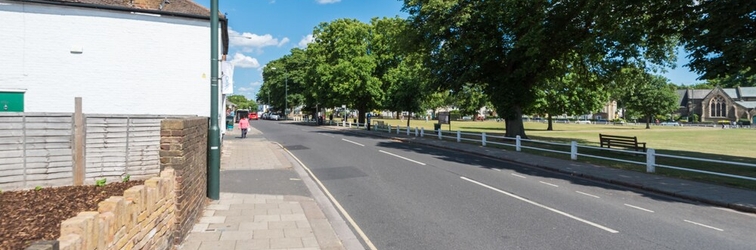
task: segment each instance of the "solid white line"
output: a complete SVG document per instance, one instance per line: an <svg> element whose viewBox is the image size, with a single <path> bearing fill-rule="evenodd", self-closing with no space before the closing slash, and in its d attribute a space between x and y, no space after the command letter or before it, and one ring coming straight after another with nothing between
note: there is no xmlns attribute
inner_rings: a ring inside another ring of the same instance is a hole
<svg viewBox="0 0 756 250"><path fill-rule="evenodd" d="M555 187L559 187L558 185L546 182L540 181L539 182L541 183Z"/></svg>
<svg viewBox="0 0 756 250"><path fill-rule="evenodd" d="M648 212L653 213L654 213L654 211L640 207L631 205L629 204L623 204L626 206L637 209Z"/></svg>
<svg viewBox="0 0 756 250"><path fill-rule="evenodd" d="M570 218L612 233L618 233L618 231L612 229L589 221L558 210L538 203L505 191L501 190L471 179L467 178L463 176L459 176L464 180L471 182L484 187L517 199L531 204L548 210Z"/></svg>
<svg viewBox="0 0 756 250"><path fill-rule="evenodd" d="M427 164L417 161L401 156L388 152L381 150L378 151L380 152L397 157L402 159L416 163L421 165L425 165Z"/></svg>
<svg viewBox="0 0 756 250"><path fill-rule="evenodd" d="M356 142L341 138L343 139L341 140L357 145L365 147L363 146L365 145Z"/></svg>
<svg viewBox="0 0 756 250"><path fill-rule="evenodd" d="M304 168L325 193L331 201L337 208L340 212L352 226L357 232L357 233L363 240L371 250L377 250L377 249L367 236L343 207L335 198L329 191L307 166L302 162L293 154L285 148L279 144L284 150Z"/></svg>
<svg viewBox="0 0 756 250"><path fill-rule="evenodd" d="M521 178L526 179L524 178L528 178L527 177L513 173L511 173L511 175Z"/></svg>
<svg viewBox="0 0 756 250"><path fill-rule="evenodd" d="M691 221L687 220L683 220L686 222L700 226L712 229L719 231L725 231L722 229L710 226L704 224Z"/></svg>
<svg viewBox="0 0 756 250"><path fill-rule="evenodd" d="M586 193L580 191L576 191L577 193L588 196L596 198L601 198L598 196Z"/></svg>

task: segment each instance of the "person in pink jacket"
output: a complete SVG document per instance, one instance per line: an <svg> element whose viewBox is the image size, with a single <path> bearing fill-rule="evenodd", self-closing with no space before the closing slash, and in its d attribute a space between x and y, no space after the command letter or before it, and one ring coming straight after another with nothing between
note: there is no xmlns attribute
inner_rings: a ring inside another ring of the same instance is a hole
<svg viewBox="0 0 756 250"><path fill-rule="evenodd" d="M239 126L242 132L241 138L246 138L246 136L248 129L249 125L249 121L247 117L244 117L239 120Z"/></svg>

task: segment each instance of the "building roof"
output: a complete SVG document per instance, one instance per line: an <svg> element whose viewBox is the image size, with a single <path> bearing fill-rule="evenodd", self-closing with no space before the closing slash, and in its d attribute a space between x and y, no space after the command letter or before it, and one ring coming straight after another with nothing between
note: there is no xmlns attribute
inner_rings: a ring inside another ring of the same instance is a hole
<svg viewBox="0 0 756 250"><path fill-rule="evenodd" d="M685 101L685 95L687 94L687 90L683 89L681 90L676 90L676 93L678 97L678 101L677 103L681 106L686 106L686 103L683 103L684 99Z"/></svg>
<svg viewBox="0 0 756 250"><path fill-rule="evenodd" d="M206 17L210 17L210 10L190 0L33 0L34 3L67 4L78 5L84 7L88 6L92 7L101 6L113 7L140 10L147 10L167 13L171 13L193 15ZM27 2L23 0L18 0L16 1Z"/></svg>
<svg viewBox="0 0 756 250"><path fill-rule="evenodd" d="M693 89L695 90L691 90L691 96L688 97L691 99L702 99L706 97L712 90L710 89Z"/></svg>
<svg viewBox="0 0 756 250"><path fill-rule="evenodd" d="M746 108L747 108L751 109L756 108L756 101L735 101L735 103L736 103Z"/></svg>
<svg viewBox="0 0 756 250"><path fill-rule="evenodd" d="M741 98L742 97L756 97L756 87L740 87Z"/></svg>
<svg viewBox="0 0 756 250"><path fill-rule="evenodd" d="M722 88L722 91L726 94L731 98L733 99L737 99L738 97L737 90L734 88Z"/></svg>

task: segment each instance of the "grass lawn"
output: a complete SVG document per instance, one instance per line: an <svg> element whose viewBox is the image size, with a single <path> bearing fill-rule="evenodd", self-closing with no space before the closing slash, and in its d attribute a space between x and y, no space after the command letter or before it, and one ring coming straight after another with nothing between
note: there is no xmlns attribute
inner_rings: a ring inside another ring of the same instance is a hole
<svg viewBox="0 0 756 250"><path fill-rule="evenodd" d="M657 154L663 154L748 163L756 163L756 129L727 129L707 127L678 127L656 126L652 125L650 129L645 129L645 124L609 125L553 123L553 131L546 131L547 123L531 122L523 122L529 139L555 142L568 143L572 141L577 141L579 145L599 146L599 134L605 134L627 136L636 136L639 142L647 142L647 148L654 148ZM756 177L756 168L750 167L676 159L658 156L656 160L658 164L705 170L752 177ZM736 179L676 170L657 168L657 172L664 175L729 185L752 189L756 189L756 182L747 180ZM487 121L452 121L450 125L441 125L444 131L457 131L493 134L505 134L505 122ZM645 166L589 158L585 157L578 157L582 161L636 171L645 171ZM605 151L581 149L581 153L586 153L610 157L627 159L635 161L646 161L637 156ZM436 121L410 120L410 127L422 127L426 130L432 130ZM568 155L532 150L526 152L553 157L570 159ZM406 126L406 120L402 121L395 119L374 119L374 121L383 121L387 124ZM546 147L542 144L538 147Z"/></svg>

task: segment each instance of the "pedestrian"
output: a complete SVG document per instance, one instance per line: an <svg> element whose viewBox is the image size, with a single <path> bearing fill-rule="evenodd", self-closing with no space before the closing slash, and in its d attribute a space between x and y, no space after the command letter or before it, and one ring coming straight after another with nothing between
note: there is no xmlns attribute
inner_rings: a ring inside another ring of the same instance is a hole
<svg viewBox="0 0 756 250"><path fill-rule="evenodd" d="M241 130L242 134L241 133L241 138L246 138L246 136L248 129L249 125L249 121L247 117L243 117L239 122L239 126Z"/></svg>

